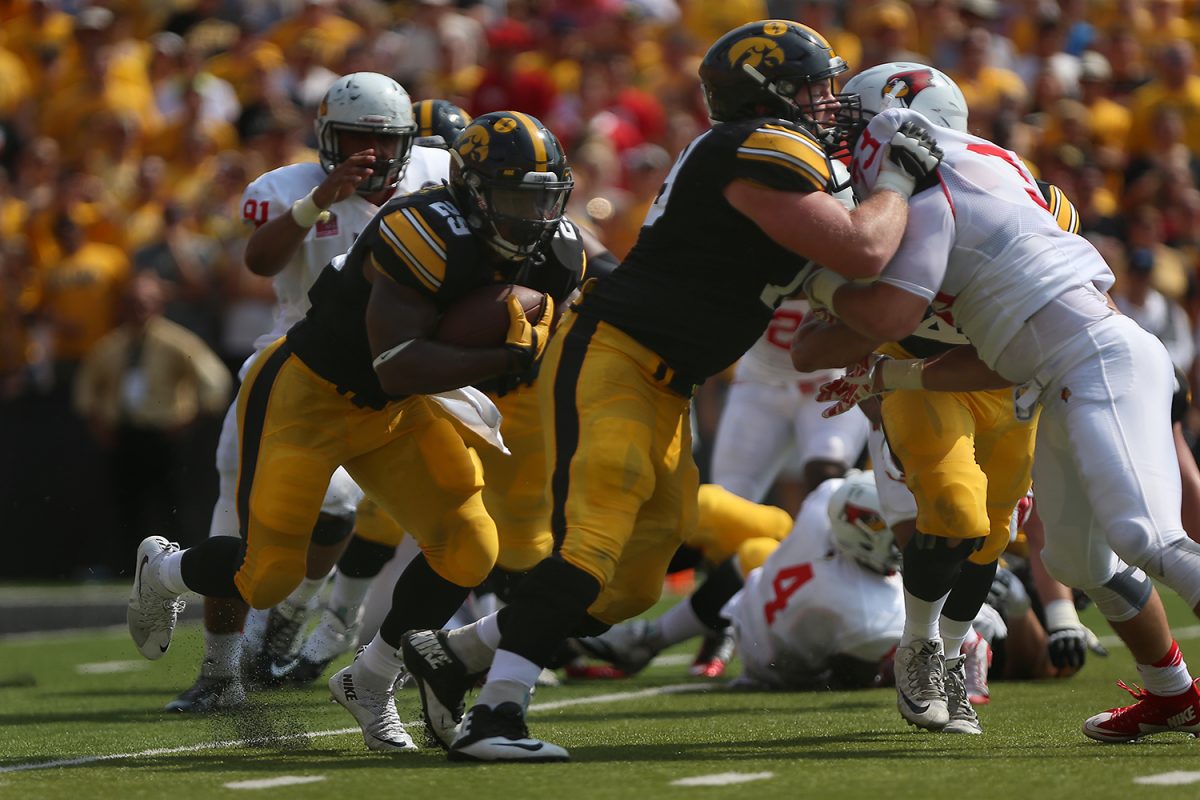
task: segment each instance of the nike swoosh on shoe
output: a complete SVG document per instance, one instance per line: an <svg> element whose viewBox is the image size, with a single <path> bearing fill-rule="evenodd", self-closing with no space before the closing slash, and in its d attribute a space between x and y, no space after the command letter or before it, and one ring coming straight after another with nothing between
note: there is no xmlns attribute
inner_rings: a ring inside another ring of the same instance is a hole
<svg viewBox="0 0 1200 800"><path fill-rule="evenodd" d="M494 746L504 746L517 748L531 752L535 752L543 749L544 743L539 742L535 744L528 744L516 742L494 742Z"/></svg>
<svg viewBox="0 0 1200 800"><path fill-rule="evenodd" d="M138 581L137 592L139 596L139 600L142 590L142 579L146 565L147 565L150 557L146 554L143 558L137 572Z"/></svg>
<svg viewBox="0 0 1200 800"><path fill-rule="evenodd" d="M899 692L899 696L912 711L917 714L923 714L927 712L929 708L929 703L923 706L919 706L913 703L907 696Z"/></svg>

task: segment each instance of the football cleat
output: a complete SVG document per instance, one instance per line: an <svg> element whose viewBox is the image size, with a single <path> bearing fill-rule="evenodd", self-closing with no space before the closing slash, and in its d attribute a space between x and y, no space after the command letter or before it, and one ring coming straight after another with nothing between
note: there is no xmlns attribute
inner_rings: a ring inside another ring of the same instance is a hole
<svg viewBox="0 0 1200 800"><path fill-rule="evenodd" d="M267 685L277 685L282 681L276 676L272 666L292 663L297 657L301 646L304 626L319 600L315 596L310 602L302 606L297 606L284 601L270 609L266 623L263 646L256 665L257 678Z"/></svg>
<svg viewBox="0 0 1200 800"><path fill-rule="evenodd" d="M194 684L165 706L165 710L182 713L203 714L236 709L245 705L247 697L245 689L239 677L218 677L206 676L202 672Z"/></svg>
<svg viewBox="0 0 1200 800"><path fill-rule="evenodd" d="M605 680L622 679L628 677L622 670L609 664L597 664L588 662L585 658L580 658L565 665L563 669L567 678L571 680Z"/></svg>
<svg viewBox="0 0 1200 800"><path fill-rule="evenodd" d="M988 684L988 673L992 660L992 650L988 641L978 636L963 645L963 654L965 658L965 677L967 697L970 703L974 705L984 705L990 702L990 692Z"/></svg>
<svg viewBox="0 0 1200 800"><path fill-rule="evenodd" d="M652 627L649 621L638 619L616 625L600 636L575 639L574 642L587 654L611 663L630 677L645 668L659 652L659 648L650 642Z"/></svg>
<svg viewBox="0 0 1200 800"><path fill-rule="evenodd" d="M931 730L940 730L950 721L943 680L944 660L941 640L916 639L911 644L897 648L894 659L898 709L902 717L912 725Z"/></svg>
<svg viewBox="0 0 1200 800"><path fill-rule="evenodd" d="M369 690L355 681L354 663L331 675L328 683L333 699L353 715L360 725L366 746L372 750L382 752L396 752L416 750L417 746L403 726L396 709L394 699L394 685L383 691Z"/></svg>
<svg viewBox="0 0 1200 800"><path fill-rule="evenodd" d="M156 577L158 567L163 557L180 549L176 543L172 543L160 536L150 536L142 541L138 549L133 585L127 607L127 625L135 645L144 657L153 661L161 658L169 648L179 613L184 609L185 603L163 586Z"/></svg>
<svg viewBox="0 0 1200 800"><path fill-rule="evenodd" d="M944 682L949 721L941 730L946 733L975 734L982 734L983 730L968 695L965 665L968 657L962 655L945 660L945 669Z"/></svg>
<svg viewBox="0 0 1200 800"><path fill-rule="evenodd" d="M322 612L321 620L317 627L309 634L295 659L286 663L273 663L270 667L272 681L297 685L307 685L318 679L333 660L352 649L361 626L362 610L360 606L350 620L342 617L351 615L344 609L341 615L334 610L327 608Z"/></svg>
<svg viewBox="0 0 1200 800"><path fill-rule="evenodd" d="M419 690L429 744L449 748L457 735L463 718L466 694L474 685L475 681L468 673L465 666L448 646L445 633L441 631L420 630L406 632L401 638L401 652L408 672Z"/></svg>
<svg viewBox="0 0 1200 800"><path fill-rule="evenodd" d="M728 627L720 631L714 631L705 636L695 659L689 669L689 674L694 677L717 678L721 676L734 655L735 645L731 628Z"/></svg>
<svg viewBox="0 0 1200 800"><path fill-rule="evenodd" d="M1200 737L1200 691L1194 682L1184 694L1173 696L1161 696L1153 694L1136 686L1131 687L1119 680L1117 685L1129 692L1137 702L1128 706L1115 708L1095 715L1086 720L1083 725L1083 732L1092 739L1103 742L1118 743L1134 741L1144 736L1175 731L1188 733L1195 737Z"/></svg>
<svg viewBox="0 0 1200 800"><path fill-rule="evenodd" d="M569 761L569 752L562 747L530 737L521 707L512 701L493 707L477 704L468 711L462 722L461 730L450 746L448 752L449 759L455 761L511 762L529 762L536 763Z"/></svg>

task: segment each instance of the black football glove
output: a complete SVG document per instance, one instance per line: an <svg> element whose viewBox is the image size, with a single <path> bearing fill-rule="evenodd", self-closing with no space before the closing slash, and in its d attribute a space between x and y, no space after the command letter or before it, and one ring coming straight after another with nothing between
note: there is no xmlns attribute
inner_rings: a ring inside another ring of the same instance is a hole
<svg viewBox="0 0 1200 800"><path fill-rule="evenodd" d="M881 165L877 186L895 191L906 197L936 181L936 171L945 154L927 130L912 122L905 122L891 138L887 158Z"/></svg>
<svg viewBox="0 0 1200 800"><path fill-rule="evenodd" d="M1051 663L1057 668L1061 669L1066 668L1079 669L1085 664L1088 647L1086 630L1081 626L1076 626L1048 631L1048 652Z"/></svg>

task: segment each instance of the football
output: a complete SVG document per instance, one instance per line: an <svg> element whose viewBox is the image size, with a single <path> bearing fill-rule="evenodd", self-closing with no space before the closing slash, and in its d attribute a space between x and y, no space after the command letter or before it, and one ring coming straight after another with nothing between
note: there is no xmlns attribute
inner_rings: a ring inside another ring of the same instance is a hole
<svg viewBox="0 0 1200 800"><path fill-rule="evenodd" d="M533 321L540 316L544 301L544 295L536 290L515 284L491 284L474 291L461 298L447 309L439 321L434 338L444 343L470 347L490 347L504 345L510 323L507 308L508 296L515 294L519 299L526 315Z"/></svg>

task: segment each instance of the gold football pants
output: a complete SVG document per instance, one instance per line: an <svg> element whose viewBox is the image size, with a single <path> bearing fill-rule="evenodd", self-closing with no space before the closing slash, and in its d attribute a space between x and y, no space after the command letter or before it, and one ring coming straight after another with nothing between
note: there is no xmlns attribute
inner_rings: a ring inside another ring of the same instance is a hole
<svg viewBox="0 0 1200 800"><path fill-rule="evenodd" d="M972 562L985 565L998 557L1009 541L1012 512L1030 486L1036 421L1017 421L1013 410L1011 389L989 391L952 393L917 390L899 390L883 395L882 412L888 444L904 471L906 483L916 499L918 513L915 527L923 533L954 539L987 538L984 547L971 555Z"/></svg>
<svg viewBox="0 0 1200 800"><path fill-rule="evenodd" d="M488 575L495 562L498 550L496 529L482 502L482 466L452 424L433 412L426 398L415 396L393 402L379 410L356 405L291 353L285 337L270 346L249 372L237 399L240 449L237 502L240 525L246 541L246 557L234 581L243 598L255 608L271 607L285 598L303 578L309 540L331 474L341 464L367 495L419 542L432 568L442 577L461 586L475 587Z"/></svg>
<svg viewBox="0 0 1200 800"><path fill-rule="evenodd" d="M756 503L741 497L715 484L704 484L699 487L698 502L698 522L696 528L687 534L686 543L690 546L700 549L706 561L714 565L719 564L738 553L743 543L750 539L763 538L779 542L791 531L793 520L790 514L779 507Z"/></svg>
<svg viewBox="0 0 1200 800"><path fill-rule="evenodd" d="M612 625L641 613L658 601L669 561L697 520L698 471L692 457L688 397L669 388L673 375L654 353L609 324L573 313L564 320L563 327L549 343L538 384L546 439L547 467L550 473L551 528L560 557L597 579L602 590L588 613Z"/></svg>

